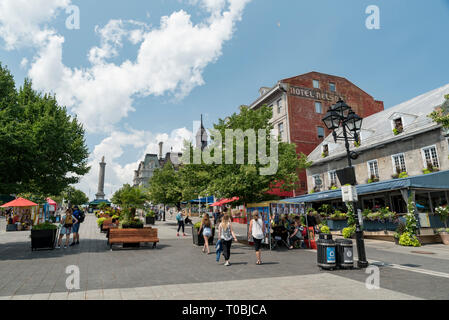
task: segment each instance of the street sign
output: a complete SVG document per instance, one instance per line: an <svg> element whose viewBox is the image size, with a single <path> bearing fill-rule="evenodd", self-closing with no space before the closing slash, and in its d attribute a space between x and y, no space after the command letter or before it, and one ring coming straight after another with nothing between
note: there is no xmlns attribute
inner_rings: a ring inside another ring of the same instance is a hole
<svg viewBox="0 0 449 320"><path fill-rule="evenodd" d="M356 187L354 186L342 186L342 198L343 202L354 202L358 201L358 197Z"/></svg>

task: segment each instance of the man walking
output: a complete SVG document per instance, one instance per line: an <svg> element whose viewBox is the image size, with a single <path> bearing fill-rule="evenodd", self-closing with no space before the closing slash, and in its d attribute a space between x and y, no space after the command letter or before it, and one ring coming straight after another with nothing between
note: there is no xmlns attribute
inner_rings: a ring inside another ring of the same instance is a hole
<svg viewBox="0 0 449 320"><path fill-rule="evenodd" d="M81 219L82 213L78 207L79 206L75 206L74 208L73 215L76 219L76 223L74 223L72 228L73 238L72 242L70 245L70 246L79 245L79 231L81 220L85 220L82 218Z"/></svg>

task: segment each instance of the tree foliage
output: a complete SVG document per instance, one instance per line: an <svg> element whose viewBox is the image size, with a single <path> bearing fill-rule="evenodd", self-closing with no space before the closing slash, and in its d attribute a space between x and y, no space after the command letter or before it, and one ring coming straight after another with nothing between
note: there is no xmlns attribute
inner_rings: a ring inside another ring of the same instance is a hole
<svg viewBox="0 0 449 320"><path fill-rule="evenodd" d="M181 183L179 178L181 173L175 171L173 164L170 161L165 164L163 168L155 170L152 176L149 181L149 185L148 189L150 202L151 201L156 204L175 204L179 206L182 198L182 191L180 185Z"/></svg>
<svg viewBox="0 0 449 320"><path fill-rule="evenodd" d="M449 129L449 94L445 96L445 102L436 110L429 115L429 117L433 119L436 123L440 124L443 128L448 129Z"/></svg>
<svg viewBox="0 0 449 320"><path fill-rule="evenodd" d="M126 220L130 221L134 218L135 214L137 208L144 208L145 203L149 200L148 193L143 188L130 186L129 184L125 184L123 187L115 192L111 199L112 203L119 205L123 209L124 209Z"/></svg>
<svg viewBox="0 0 449 320"><path fill-rule="evenodd" d="M254 164L249 164L248 143L248 138L245 138L244 146L244 164L238 164L236 160L237 140L233 140L233 164L225 164L226 147L210 149L212 157L218 152L222 153L222 164L204 164L203 160L201 164L188 164L181 171L181 186L184 194L191 196L196 195L192 199L196 198L200 195L214 195L221 198L240 197L242 203L257 202L268 198L267 192L275 185L283 191L289 191L296 187L298 180L298 171L307 168L310 164L304 154L297 156L295 145L278 141L278 169L273 175L261 175L261 169L268 166L261 163L259 157ZM218 123L214 125L214 130L220 133L224 141L226 135L225 131L229 129L245 131L249 129L256 131L256 139L259 139L257 135L258 130L265 130L267 156L269 156L270 145L276 137L271 134L273 127L269 122L272 117L272 109L266 106L253 110L245 106L240 106L240 113L235 113L226 119L219 119ZM258 146L260 141L256 142L256 154L259 154ZM194 154L191 145L186 145L191 149L189 154ZM183 153L189 150L184 148Z"/></svg>
<svg viewBox="0 0 449 320"><path fill-rule="evenodd" d="M90 169L87 165L88 151L84 137L84 129L77 119L70 116L65 108L58 105L55 97L47 94L42 94L32 89L32 82L26 79L20 89L16 90L13 78L9 71L0 65L0 155L0 174L2 178L0 182L0 193L8 194L29 192L36 194L59 194L71 184L79 183L79 177L86 174Z"/></svg>

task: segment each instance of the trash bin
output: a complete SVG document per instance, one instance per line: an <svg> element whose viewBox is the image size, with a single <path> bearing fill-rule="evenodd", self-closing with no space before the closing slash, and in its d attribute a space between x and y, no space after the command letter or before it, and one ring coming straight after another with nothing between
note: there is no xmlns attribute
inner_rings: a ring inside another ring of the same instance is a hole
<svg viewBox="0 0 449 320"><path fill-rule="evenodd" d="M336 239L335 241L336 245L337 261L337 266L340 268L353 268L354 266L353 253L353 244L351 240L347 239Z"/></svg>
<svg viewBox="0 0 449 320"><path fill-rule="evenodd" d="M334 240L332 240L332 236L330 234L330 239L324 239L320 238L317 242L317 264L320 268L327 269L333 269L337 267L336 258L336 244Z"/></svg>

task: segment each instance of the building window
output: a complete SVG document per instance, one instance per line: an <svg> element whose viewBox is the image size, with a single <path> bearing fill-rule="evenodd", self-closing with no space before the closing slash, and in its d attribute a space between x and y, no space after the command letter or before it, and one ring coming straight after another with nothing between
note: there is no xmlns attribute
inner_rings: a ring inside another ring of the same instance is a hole
<svg viewBox="0 0 449 320"><path fill-rule="evenodd" d="M314 184L314 189L313 189L315 192L319 192L321 190L322 182L320 175L315 175L311 178L313 178Z"/></svg>
<svg viewBox="0 0 449 320"><path fill-rule="evenodd" d="M283 123L279 123L278 126L278 130L280 138L281 137L283 137L284 129L284 125Z"/></svg>
<svg viewBox="0 0 449 320"><path fill-rule="evenodd" d="M323 127L317 127L318 137L319 138L324 138L325 134L325 132Z"/></svg>
<svg viewBox="0 0 449 320"><path fill-rule="evenodd" d="M323 158L328 156L329 154L329 149L327 144L324 144L322 147L322 156Z"/></svg>
<svg viewBox="0 0 449 320"><path fill-rule="evenodd" d="M398 174L402 172L406 172L407 171L406 167L404 154L402 154L392 155L394 172Z"/></svg>
<svg viewBox="0 0 449 320"><path fill-rule="evenodd" d="M430 146L432 147L427 147L422 149L423 156L425 168L439 168L439 163L438 158L437 151L435 146Z"/></svg>
<svg viewBox="0 0 449 320"><path fill-rule="evenodd" d="M315 107L316 113L317 113L321 114L322 112L322 106L321 102L315 102Z"/></svg>
<svg viewBox="0 0 449 320"><path fill-rule="evenodd" d="M330 185L331 187L336 186L337 186L337 175L335 170L333 171L329 171L329 179Z"/></svg>
<svg viewBox="0 0 449 320"><path fill-rule="evenodd" d="M378 165L378 161L377 160L373 160L368 162L369 177L369 181L370 180L373 182L379 179Z"/></svg>
<svg viewBox="0 0 449 320"><path fill-rule="evenodd" d="M278 114L280 114L282 110L282 99L279 99L277 102L277 110Z"/></svg>
<svg viewBox="0 0 449 320"><path fill-rule="evenodd" d="M394 120L394 128L395 134L398 134L403 132L403 127L402 118L398 118Z"/></svg>
<svg viewBox="0 0 449 320"><path fill-rule="evenodd" d="M329 87L331 92L336 92L336 87L335 83L330 82L329 85Z"/></svg>
<svg viewBox="0 0 449 320"><path fill-rule="evenodd" d="M320 85L319 80L313 80L313 88L318 89L320 88Z"/></svg>

